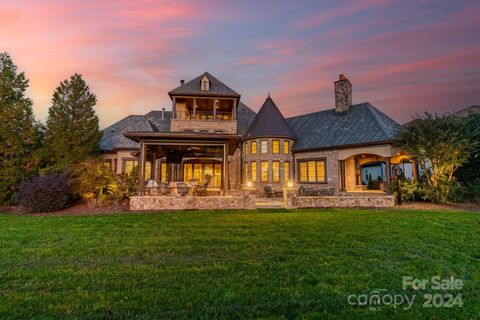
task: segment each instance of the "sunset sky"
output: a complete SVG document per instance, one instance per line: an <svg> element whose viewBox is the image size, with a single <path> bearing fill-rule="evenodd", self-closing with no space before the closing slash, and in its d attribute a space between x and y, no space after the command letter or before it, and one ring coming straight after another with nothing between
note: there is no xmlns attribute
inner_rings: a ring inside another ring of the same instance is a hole
<svg viewBox="0 0 480 320"><path fill-rule="evenodd" d="M131 1L124 0L66 1L0 0L0 51L8 51L19 68L30 80L29 97L33 99L35 116L45 122L53 91L59 82L76 72L81 73L98 99L97 111L102 128L130 114L144 114L153 109L170 108L171 104L167 92L179 85L180 79L189 80L207 70L242 95L242 101L257 111L269 91L285 117L330 108L334 105L333 82L344 72L353 84L353 103L368 101L401 123L410 120L413 114L428 110L439 113L480 104L480 1L400 1L378 0L354 1Z"/></svg>

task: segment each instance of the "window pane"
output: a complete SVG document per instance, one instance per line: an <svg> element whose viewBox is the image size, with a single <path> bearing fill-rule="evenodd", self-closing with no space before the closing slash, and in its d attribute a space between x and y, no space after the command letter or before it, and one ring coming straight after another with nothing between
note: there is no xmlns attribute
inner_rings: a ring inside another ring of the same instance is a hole
<svg viewBox="0 0 480 320"><path fill-rule="evenodd" d="M267 152L267 147L268 145L266 140L262 140L261 143L261 152L262 154L266 154Z"/></svg>
<svg viewBox="0 0 480 320"><path fill-rule="evenodd" d="M248 143L247 141L244 145L244 154L247 155L248 153Z"/></svg>
<svg viewBox="0 0 480 320"><path fill-rule="evenodd" d="M198 182L201 182L203 180L202 177L203 165L198 163L196 163L195 165L194 163L193 175L194 179Z"/></svg>
<svg viewBox="0 0 480 320"><path fill-rule="evenodd" d="M124 173L130 175L131 175L134 168L135 167L137 166L137 161L135 160L125 160L124 163Z"/></svg>
<svg viewBox="0 0 480 320"><path fill-rule="evenodd" d="M323 161L317 161L317 182L325 182L325 161L321 160Z"/></svg>
<svg viewBox="0 0 480 320"><path fill-rule="evenodd" d="M254 183L257 179L256 179L257 177L257 173L256 162L251 162L251 179Z"/></svg>
<svg viewBox="0 0 480 320"><path fill-rule="evenodd" d="M289 141L284 141L283 146L283 150L284 154L288 154L289 152Z"/></svg>
<svg viewBox="0 0 480 320"><path fill-rule="evenodd" d="M257 152L256 143L257 142L253 141L251 143L251 154L256 154Z"/></svg>
<svg viewBox="0 0 480 320"><path fill-rule="evenodd" d="M290 163L288 162L284 162L284 181L287 182L289 181L290 173Z"/></svg>
<svg viewBox="0 0 480 320"><path fill-rule="evenodd" d="M167 164L166 162L162 162L161 165L161 180L162 182L166 182L167 180Z"/></svg>
<svg viewBox="0 0 480 320"><path fill-rule="evenodd" d="M245 163L244 166L244 179L245 183L249 178L248 171L248 163Z"/></svg>
<svg viewBox="0 0 480 320"><path fill-rule="evenodd" d="M215 164L214 167L214 186L216 187L220 187L221 185L221 181L222 165L220 164Z"/></svg>
<svg viewBox="0 0 480 320"><path fill-rule="evenodd" d="M184 164L184 181L186 182L193 179L193 164Z"/></svg>
<svg viewBox="0 0 480 320"><path fill-rule="evenodd" d="M274 154L278 154L279 152L279 140L273 140L272 143L272 153Z"/></svg>
<svg viewBox="0 0 480 320"><path fill-rule="evenodd" d="M308 182L315 182L316 180L316 174L315 170L316 162L314 161L308 161Z"/></svg>
<svg viewBox="0 0 480 320"><path fill-rule="evenodd" d="M273 181L274 182L279 182L280 180L280 162L278 161L273 161L272 163Z"/></svg>
<svg viewBox="0 0 480 320"><path fill-rule="evenodd" d="M267 182L268 180L268 162L266 161L261 161L261 181L263 182Z"/></svg>
<svg viewBox="0 0 480 320"><path fill-rule="evenodd" d="M300 162L300 181L302 182L306 182L307 180L307 163L305 162Z"/></svg>
<svg viewBox="0 0 480 320"><path fill-rule="evenodd" d="M150 180L151 178L151 171L152 163L150 161L146 161L145 166L145 180Z"/></svg>

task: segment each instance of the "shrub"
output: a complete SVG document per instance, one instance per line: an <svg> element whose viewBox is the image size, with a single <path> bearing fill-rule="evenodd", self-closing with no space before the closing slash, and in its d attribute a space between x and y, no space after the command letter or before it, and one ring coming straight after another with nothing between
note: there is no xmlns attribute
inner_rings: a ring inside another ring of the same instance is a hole
<svg viewBox="0 0 480 320"><path fill-rule="evenodd" d="M138 180L138 169L133 170L130 175L126 174L118 175L113 172L109 167L105 166L104 161L94 159L85 161L79 164L72 166L69 173L70 177L70 185L75 194L77 194L91 205L95 206L112 205L118 205L137 192Z"/></svg>
<svg viewBox="0 0 480 320"><path fill-rule="evenodd" d="M407 179L401 179L400 188L402 201L415 201L423 199L425 200L425 193L422 185L415 181ZM392 181L390 185L391 190L394 194L398 195L398 186L396 181Z"/></svg>
<svg viewBox="0 0 480 320"><path fill-rule="evenodd" d="M68 188L66 175L50 174L49 175L39 176L35 176L31 179L24 182L19 186L16 196L17 202L24 207L30 212L49 212L64 209L70 205L70 193Z"/></svg>

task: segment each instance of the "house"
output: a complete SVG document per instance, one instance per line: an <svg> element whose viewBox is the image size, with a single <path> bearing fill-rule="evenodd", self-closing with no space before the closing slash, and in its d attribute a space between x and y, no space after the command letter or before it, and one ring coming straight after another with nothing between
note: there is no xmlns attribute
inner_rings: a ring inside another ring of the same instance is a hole
<svg viewBox="0 0 480 320"><path fill-rule="evenodd" d="M101 146L106 163L118 173L131 173L134 167L139 164L139 196L145 198L159 195L171 197L187 184L193 190L184 192L192 195L200 185L203 194L218 197L244 194L240 190L251 190L257 196L280 194L285 188L332 196L385 195L395 167L409 165L412 176L416 175L416 167L407 154L393 146L393 137L400 125L369 103L352 104L352 84L343 74L334 82L335 108L288 118L284 117L272 97L268 96L257 114L240 101L242 96L207 72L190 81L186 82L182 80L180 86L168 92L172 102L172 111L152 111L144 115L128 116L104 130ZM168 192L161 191L159 186L165 187Z"/></svg>

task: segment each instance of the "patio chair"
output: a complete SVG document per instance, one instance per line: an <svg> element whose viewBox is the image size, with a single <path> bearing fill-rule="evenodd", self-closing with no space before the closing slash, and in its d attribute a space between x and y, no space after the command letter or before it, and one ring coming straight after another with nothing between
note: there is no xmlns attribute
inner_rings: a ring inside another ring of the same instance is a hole
<svg viewBox="0 0 480 320"><path fill-rule="evenodd" d="M196 189L196 195L201 196L205 196L207 195L207 191L208 183L205 183L201 185Z"/></svg>
<svg viewBox="0 0 480 320"><path fill-rule="evenodd" d="M323 196L327 196L328 194L328 189L321 189L318 191L318 195Z"/></svg>
<svg viewBox="0 0 480 320"><path fill-rule="evenodd" d="M272 188L269 186L265 186L264 189L264 193L266 197L272 197L273 193Z"/></svg>
<svg viewBox="0 0 480 320"><path fill-rule="evenodd" d="M305 188L302 186L300 186L298 190L299 197L300 196L305 196Z"/></svg>
<svg viewBox="0 0 480 320"><path fill-rule="evenodd" d="M159 194L164 196L166 195L170 195L171 193L171 189L168 184L168 182L164 182L164 183L159 184Z"/></svg>
<svg viewBox="0 0 480 320"><path fill-rule="evenodd" d="M328 188L327 195L330 196L334 196L335 190L335 188Z"/></svg>
<svg viewBox="0 0 480 320"><path fill-rule="evenodd" d="M188 188L186 183L177 183L177 194L183 196L184 196L188 194Z"/></svg>
<svg viewBox="0 0 480 320"><path fill-rule="evenodd" d="M316 195L315 190L311 187L307 187L306 190L306 196L314 196Z"/></svg>

